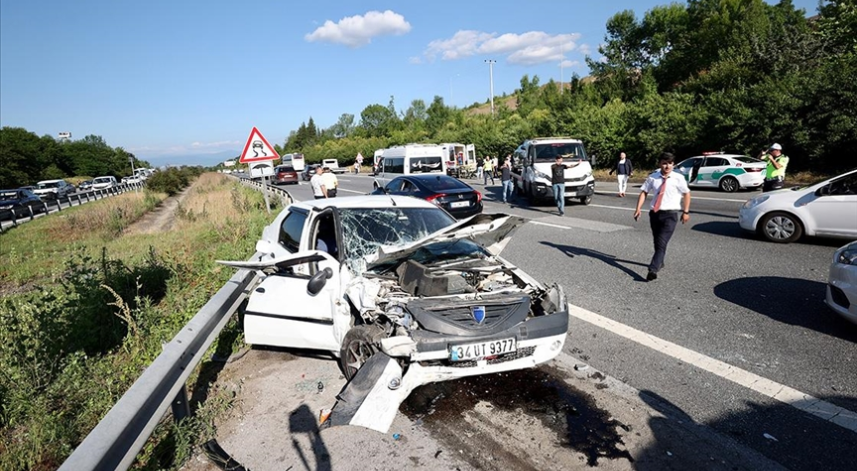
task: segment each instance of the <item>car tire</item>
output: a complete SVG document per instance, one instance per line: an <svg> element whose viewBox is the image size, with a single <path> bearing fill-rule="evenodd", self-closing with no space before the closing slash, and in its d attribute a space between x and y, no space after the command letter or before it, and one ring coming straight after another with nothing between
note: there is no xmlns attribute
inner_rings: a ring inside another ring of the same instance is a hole
<svg viewBox="0 0 857 471"><path fill-rule="evenodd" d="M721 179L719 183L719 187L723 192L731 193L736 191L740 189L740 185L737 179L730 176L728 176Z"/></svg>
<svg viewBox="0 0 857 471"><path fill-rule="evenodd" d="M592 195L589 195L581 197L580 196L579 200L582 205L587 205L591 204L592 200Z"/></svg>
<svg viewBox="0 0 857 471"><path fill-rule="evenodd" d="M383 331L375 325L359 325L354 327L347 332L340 349L340 366L347 380L351 380L366 361L379 350L378 343L383 336Z"/></svg>
<svg viewBox="0 0 857 471"><path fill-rule="evenodd" d="M791 214L783 212L772 212L764 216L760 221L758 228L759 234L767 240L776 243L789 243L797 241L803 235L803 228L800 220Z"/></svg>

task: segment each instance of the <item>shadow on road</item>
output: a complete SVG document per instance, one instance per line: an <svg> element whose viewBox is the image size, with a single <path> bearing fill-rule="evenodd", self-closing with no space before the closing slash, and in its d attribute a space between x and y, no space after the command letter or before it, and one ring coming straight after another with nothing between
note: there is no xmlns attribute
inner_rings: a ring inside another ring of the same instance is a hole
<svg viewBox="0 0 857 471"><path fill-rule="evenodd" d="M633 270L623 265L635 265L646 268L648 264L630 260L620 259L613 255L589 249L544 241L541 241L542 244L559 250L569 257L582 256L594 258L603 262L626 273L636 281L645 282L645 278Z"/></svg>
<svg viewBox="0 0 857 471"><path fill-rule="evenodd" d="M857 329L852 325L829 310L823 302L826 288L825 283L794 278L772 277L747 277L724 282L714 287L714 294L720 298L783 323L811 329L828 335L857 343Z"/></svg>
<svg viewBox="0 0 857 471"><path fill-rule="evenodd" d="M748 239L753 238L753 235L741 229L736 219L733 221L713 221L695 224L691 228L691 230L716 235L731 237L741 239ZM697 213L695 210L694 213L702 214L704 213Z"/></svg>
<svg viewBox="0 0 857 471"><path fill-rule="evenodd" d="M303 404L289 415L289 430L292 440L292 445L306 470L327 471L332 470L330 454L323 439L320 435L316 417L306 404ZM312 468L311 464L308 460L301 445L297 439L299 434L306 434L315 457L315 468Z"/></svg>
<svg viewBox="0 0 857 471"><path fill-rule="evenodd" d="M832 423L799 410L790 405L779 402L762 403L746 402L741 409L703 424L697 423L682 409L652 391L644 390L639 392L640 399L664 416L653 416L649 421L656 442L638 455L634 468L642 470L677 469L745 469L759 470L784 468L797 471L850 470L857 469L857 456L852 451L857 448L857 435ZM841 396L828 396L820 399L833 403L849 399ZM685 444L679 449L673 444ZM737 443L752 450L742 449Z"/></svg>

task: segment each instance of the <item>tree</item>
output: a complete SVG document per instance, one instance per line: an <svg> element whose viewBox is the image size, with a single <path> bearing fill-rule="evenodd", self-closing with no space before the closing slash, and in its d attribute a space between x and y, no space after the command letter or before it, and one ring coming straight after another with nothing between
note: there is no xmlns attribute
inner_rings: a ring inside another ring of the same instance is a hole
<svg viewBox="0 0 857 471"><path fill-rule="evenodd" d="M449 119L451 115L451 109L445 105L442 97L436 95L434 98L432 103L426 111L427 116L426 121L426 125L430 133L434 133L440 130Z"/></svg>
<svg viewBox="0 0 857 471"><path fill-rule="evenodd" d="M353 114L343 113L339 118L337 122L332 127L333 134L336 138L340 138L347 137L354 131L354 118L355 118Z"/></svg>
<svg viewBox="0 0 857 471"><path fill-rule="evenodd" d="M360 126L366 131L368 136L372 137L383 136L393 128L393 121L397 119L394 113L390 109L379 104L374 104L366 107L361 113L361 122Z"/></svg>

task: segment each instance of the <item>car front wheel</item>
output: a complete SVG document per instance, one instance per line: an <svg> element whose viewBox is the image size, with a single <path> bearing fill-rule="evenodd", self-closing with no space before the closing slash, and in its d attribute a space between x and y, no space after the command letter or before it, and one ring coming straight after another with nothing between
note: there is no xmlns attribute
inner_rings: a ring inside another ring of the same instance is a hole
<svg viewBox="0 0 857 471"><path fill-rule="evenodd" d="M587 195L587 196L580 197L579 202L584 205L588 205L590 204L592 200L592 196L591 195Z"/></svg>
<svg viewBox="0 0 857 471"><path fill-rule="evenodd" d="M377 327L372 325L358 325L348 331L343 341L340 351L340 365L347 380L351 380L366 361L379 350L378 343L383 336L383 331Z"/></svg>
<svg viewBox="0 0 857 471"><path fill-rule="evenodd" d="M765 215L762 219L759 226L759 231L763 237L772 242L781 243L790 243L796 241L802 236L803 230L802 226L799 220L791 214L780 212L775 212Z"/></svg>
<svg viewBox="0 0 857 471"><path fill-rule="evenodd" d="M720 180L719 186L722 191L731 193L737 191L740 187L739 182L733 177L725 177Z"/></svg>

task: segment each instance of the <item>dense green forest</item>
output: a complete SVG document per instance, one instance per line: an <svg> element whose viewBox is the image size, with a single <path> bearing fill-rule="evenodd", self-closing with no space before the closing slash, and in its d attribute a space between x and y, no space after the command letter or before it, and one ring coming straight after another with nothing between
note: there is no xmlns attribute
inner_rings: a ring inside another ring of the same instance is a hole
<svg viewBox="0 0 857 471"><path fill-rule="evenodd" d="M423 99L414 100L406 110L397 110L392 96L388 104L368 104L358 117L345 113L329 128L319 130L312 118L292 132L278 151L303 152L310 163L326 158L353 159L358 152L370 157L376 149L413 142L454 142L475 143L479 155L507 155L529 137L565 134L582 139L603 168L622 150L645 166L654 166L656 156L667 149L680 158L716 150L754 155L773 142L781 143L791 159L789 170L836 171L857 166L851 156L857 148L857 8L855 0L820 2L818 14L797 10L789 0L771 6L762 0L691 0L684 4L676 3L655 7L638 19L632 11L620 11L607 21L607 34L599 50L604 60L587 59L592 76L564 83L562 88L552 81L542 85L538 77L525 76L509 99L496 98L494 118L479 103L464 109L448 107L438 95L427 105Z"/></svg>
<svg viewBox="0 0 857 471"><path fill-rule="evenodd" d="M0 188L15 188L26 185L32 185L41 180L66 178L76 176L87 176L92 177L112 175L120 178L131 174L131 159L135 168L150 167L148 162L139 160L132 154L120 147L110 148L101 136L91 135L76 141L60 141L48 135L41 137L22 128L4 127L0 130Z"/></svg>

